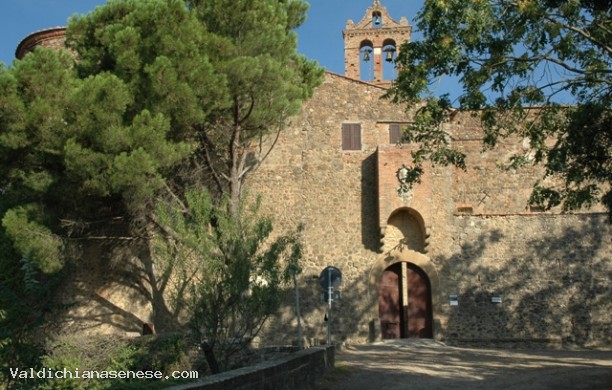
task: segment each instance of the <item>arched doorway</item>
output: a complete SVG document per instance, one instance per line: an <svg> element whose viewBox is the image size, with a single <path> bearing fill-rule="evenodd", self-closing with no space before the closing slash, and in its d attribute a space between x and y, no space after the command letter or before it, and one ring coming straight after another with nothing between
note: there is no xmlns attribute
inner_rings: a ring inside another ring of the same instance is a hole
<svg viewBox="0 0 612 390"><path fill-rule="evenodd" d="M407 262L396 262L385 269L381 276L379 286L379 315L383 339L406 338L433 338L431 286L429 279L424 271L414 264Z"/></svg>

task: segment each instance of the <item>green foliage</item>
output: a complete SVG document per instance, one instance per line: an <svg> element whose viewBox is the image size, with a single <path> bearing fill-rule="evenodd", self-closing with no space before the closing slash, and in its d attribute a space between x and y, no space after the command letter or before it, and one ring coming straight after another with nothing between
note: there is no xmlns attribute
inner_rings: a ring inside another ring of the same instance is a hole
<svg viewBox="0 0 612 390"><path fill-rule="evenodd" d="M135 362L135 366L142 370L157 370L162 371L166 376L173 371L182 370L190 370L191 368L188 356L189 345L181 334L168 334L152 337L146 337L136 340L131 344L147 352L140 354Z"/></svg>
<svg viewBox="0 0 612 390"><path fill-rule="evenodd" d="M12 261L17 255L12 248L10 241L0 230L0 283L0 387L11 382L9 369L17 367L31 367L36 369L42 366L43 347L30 336L43 324L45 315L53 308L50 298L50 294L58 280L57 276L50 278L42 274L34 261L27 257L23 257L20 261Z"/></svg>
<svg viewBox="0 0 612 390"><path fill-rule="evenodd" d="M82 336L64 336L48 343L47 348L50 352L42 357L40 367L57 371L67 370L74 374L78 371L82 377L85 371L109 372L114 371L161 371L164 377L175 371L184 371L191 370L190 362L187 358L187 345L183 337L176 335L153 336L127 341L120 338L113 338L98 336ZM94 379L72 378L66 378L15 380L11 385L11 389L59 390L68 389L90 389L94 390L113 389L159 389L186 382L185 380L153 380L93 378Z"/></svg>
<svg viewBox="0 0 612 390"><path fill-rule="evenodd" d="M26 254L31 259L36 262L39 269L46 273L50 273L55 272L62 268L63 264L62 241L52 234L50 230L43 225L35 222L31 219L36 219L36 215L32 218L32 214L42 214L34 207L25 206L12 209L6 212L2 220L2 224L6 230L6 233L13 239L15 247L20 253Z"/></svg>
<svg viewBox="0 0 612 390"><path fill-rule="evenodd" d="M129 90L133 99L124 118L130 121L146 109L154 116L161 114L169 121L173 137L187 139L193 135L193 127L202 124L210 111L217 106L226 104L223 88L218 88L224 81L215 74L209 59L208 33L193 12L189 12L182 0L155 0L146 2L131 0L113 1L87 15L73 18L69 23L67 44L78 54L77 71L82 78L109 73L121 80Z"/></svg>
<svg viewBox="0 0 612 390"><path fill-rule="evenodd" d="M173 236L163 248L175 248L172 252L157 252L160 257L176 256L169 261L178 262L181 257L198 266L191 274L191 326L198 343L206 342L221 359L221 368L227 368L232 355L243 349L250 339L258 333L267 318L278 310L284 297L283 289L287 287L293 275L300 272L301 247L299 243L299 231L285 236L272 237L271 219L259 216L259 202L249 203L244 199L240 204L239 217L230 212L226 204L214 205L211 196L205 191L193 190L186 193L185 209L179 205L161 203L158 208L160 223L173 232Z"/></svg>
<svg viewBox="0 0 612 390"><path fill-rule="evenodd" d="M80 42L68 39L83 52L77 64L69 53L39 48L9 68L0 70L0 186L2 192L2 218L5 231L17 251L35 261L43 272L54 272L61 268L65 259L67 234L77 238L88 234L89 221L123 218L141 214L170 179L174 169L194 151L193 143L187 135L177 140L176 124L195 118L201 122L216 96L211 67L207 67L201 24L187 12L182 2L157 1L161 6L151 6L154 2L117 2L97 10L91 18L75 19L68 30L69 36L79 36ZM116 33L126 42L135 22L148 27L138 43L143 59L122 51L125 46L117 46ZM99 36L120 59L116 67L101 68L92 55L102 49L94 44ZM98 13L117 22L103 25L109 32L93 31ZM86 72L90 60L99 66L94 71ZM154 29L156 34L166 33L166 38L149 35ZM191 131L186 125L180 129L184 133ZM186 110L196 112L187 117ZM79 229L63 229L68 225ZM120 21L122 11L126 19Z"/></svg>
<svg viewBox="0 0 612 390"><path fill-rule="evenodd" d="M123 224L125 235L143 237L143 229L166 238L157 250L171 261L155 291L170 294L179 305L186 283L166 292L173 273L190 282L194 271L187 259L199 259L214 271L211 275L195 273L203 281L231 273L237 286L221 286L232 294L245 290L253 272L278 286L285 275L271 266L295 239L278 240L266 252L260 248L272 229L269 220L239 224L237 213L242 211L243 182L274 145L274 138L322 79L323 69L296 53L296 28L304 21L307 4L300 0L262 0L250 1L115 0L85 16L72 17L67 30L68 52L38 48L8 68L0 67L0 243L7 249L0 254L0 290L0 345L15 351L26 344L54 293L48 282L73 258L69 255L86 239L114 236L117 222ZM162 228L155 204L167 199L187 200L196 217L210 227L209 217L214 216L220 225L217 237L200 240L194 224L185 222L184 229L171 223L180 236ZM35 281L46 293L27 321L27 330L16 326L15 320L38 295L27 294L28 284ZM277 306L277 297L268 294L269 289L252 286L251 292L261 302L248 309L259 316ZM197 209L204 202L194 193L184 194L191 185L205 187L225 201ZM223 251L228 259L241 258L239 262L223 264ZM234 217L225 216L223 208L232 210Z"/></svg>
<svg viewBox="0 0 612 390"><path fill-rule="evenodd" d="M535 192L532 199L550 207L560 204L566 209L575 209L601 201L612 211L610 184L612 180L612 135L610 131L612 119L612 81L611 77L612 5L609 1L569 0L427 0L417 18L417 25L424 35L424 40L403 45L397 60L399 71L397 82L388 95L393 101L415 105L425 98L426 103L416 114L417 125L412 127L410 135L424 145L415 163L421 158L462 166L464 158L447 143L441 126L451 112L447 98L438 99L432 96L431 82L448 75L458 77L463 90L457 101L459 111L471 111L479 115L485 130L484 147L494 147L500 138L514 136L529 139L535 163L544 163L546 173L562 185ZM515 168L529 160L516 155L511 162ZM570 99L575 105L571 108L560 106L564 99Z"/></svg>
<svg viewBox="0 0 612 390"><path fill-rule="evenodd" d="M303 101L311 96L315 87L322 81L323 69L296 52L298 38L293 30L305 20L307 4L300 0L279 1L275 0L217 0L207 1L193 0L187 1L209 32L211 40L217 48L210 53L211 62L223 81L216 87L225 92L228 104L214 107L211 113L213 120L201 128L201 158L209 168L219 192L230 194L230 208L236 212L246 175L257 167L265 158L274 144L273 140L266 143L268 135L275 137L285 127L288 117L298 112Z"/></svg>
<svg viewBox="0 0 612 390"><path fill-rule="evenodd" d="M187 157L193 148L187 143L169 140L170 120L161 114L153 116L146 110L134 113L131 107L138 98L125 82L108 73L80 79L73 66L73 60L69 53L38 49L7 69L0 71L0 184L0 216L2 223L0 234L7 249L0 256L0 267L7 270L0 280L2 294L1 321L3 347L12 361L33 360L24 358L25 350L37 350L36 343L31 342L30 335L42 321L44 312L50 309L53 290L49 279L64 267L75 238L90 234L87 221L129 217L145 209L165 183L168 170ZM34 295L23 281L37 281L44 293ZM72 230L63 229L66 224L80 227Z"/></svg>
<svg viewBox="0 0 612 390"><path fill-rule="evenodd" d="M40 367L44 349L32 336L44 322L44 317L53 307L50 293L61 279L61 275L57 273L45 274L41 268L51 272L57 270L62 264L61 242L54 237L44 226L33 221L41 217L41 212L34 207L24 207L5 212L10 205L11 199L7 197L0 197L0 215L5 215L0 227L0 387L10 382L9 375L9 367ZM19 253L18 248L24 252Z"/></svg>
<svg viewBox="0 0 612 390"><path fill-rule="evenodd" d="M9 68L0 70L0 186L7 201L5 224L18 249L35 257L48 249L46 256L55 257L60 244L50 239L67 235L61 225L82 226L71 234L88 234L89 221L148 215L156 196L181 194L185 185L196 184L212 187L210 175L215 178L221 192L230 192L234 210L242 191L242 183L258 161L250 153L266 134L282 129L288 116L295 113L321 79L322 69L297 54L295 29L304 19L307 6L301 1L280 2L269 0L230 2L220 0L187 5L182 0L115 0L87 15L72 17L67 32L67 44L76 54L78 62L69 53L39 48ZM48 271L56 269L47 258L39 262ZM38 210L45 215L33 217L25 208Z"/></svg>

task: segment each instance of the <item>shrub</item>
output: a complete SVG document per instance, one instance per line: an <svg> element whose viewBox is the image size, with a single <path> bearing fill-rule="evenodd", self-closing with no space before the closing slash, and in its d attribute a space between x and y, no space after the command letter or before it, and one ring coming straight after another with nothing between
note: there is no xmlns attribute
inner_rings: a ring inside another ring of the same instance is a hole
<svg viewBox="0 0 612 390"><path fill-rule="evenodd" d="M81 334L61 336L47 344L48 353L42 358L42 367L49 369L60 371L65 369L74 373L77 369L82 376L85 371L161 371L164 376L174 371L191 370L191 366L188 358L187 345L182 336L178 334L141 337L133 340L126 340L118 337L100 336L88 336ZM131 379L86 379L82 378L52 379L32 379L16 381L11 388L23 390L27 389L46 390L82 390L129 389L133 390L146 389L161 389L174 384L185 383L187 380Z"/></svg>

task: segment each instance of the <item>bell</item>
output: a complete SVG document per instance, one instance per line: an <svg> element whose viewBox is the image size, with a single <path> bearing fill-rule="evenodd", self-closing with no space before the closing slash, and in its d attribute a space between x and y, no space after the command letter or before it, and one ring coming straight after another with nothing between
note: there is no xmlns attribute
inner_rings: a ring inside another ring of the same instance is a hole
<svg viewBox="0 0 612 390"><path fill-rule="evenodd" d="M393 60L393 50L387 50L386 53L386 59L384 59L388 62L392 62Z"/></svg>
<svg viewBox="0 0 612 390"><path fill-rule="evenodd" d="M376 16L374 19L374 24L378 26L381 24L381 18L380 16Z"/></svg>
<svg viewBox="0 0 612 390"><path fill-rule="evenodd" d="M366 62L370 61L370 55L368 50L365 50L363 56L363 60Z"/></svg>

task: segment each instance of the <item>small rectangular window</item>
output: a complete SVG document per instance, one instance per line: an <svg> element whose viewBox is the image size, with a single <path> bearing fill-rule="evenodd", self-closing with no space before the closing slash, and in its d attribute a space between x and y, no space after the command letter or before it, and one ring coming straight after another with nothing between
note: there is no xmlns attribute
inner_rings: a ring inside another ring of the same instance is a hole
<svg viewBox="0 0 612 390"><path fill-rule="evenodd" d="M402 143L406 143L406 140L403 139L403 132L400 124L390 124L389 127L389 143L392 144Z"/></svg>
<svg viewBox="0 0 612 390"><path fill-rule="evenodd" d="M346 124L342 124L342 150L361 150L361 124L348 124L344 123Z"/></svg>

